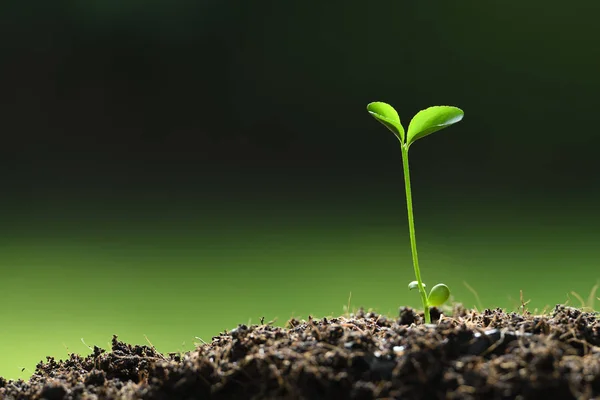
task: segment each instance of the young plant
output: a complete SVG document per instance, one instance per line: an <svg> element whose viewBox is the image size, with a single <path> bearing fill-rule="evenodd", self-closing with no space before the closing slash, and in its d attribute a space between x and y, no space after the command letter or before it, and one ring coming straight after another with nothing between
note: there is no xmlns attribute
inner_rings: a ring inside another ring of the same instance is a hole
<svg viewBox="0 0 600 400"><path fill-rule="evenodd" d="M401 145L406 196L410 239L413 263L416 280L408 284L409 289L418 289L424 309L425 323L431 323L429 307L442 305L450 296L450 291L447 285L441 283L433 286L428 295L425 290L426 285L422 281L419 267L416 243L409 166L408 154L410 146L416 141L430 134L461 121L464 115L461 109L451 106L435 106L419 111L412 119L406 133L400 121L398 113L391 105L381 102L373 102L367 105L367 111L378 121L390 130L397 138Z"/></svg>

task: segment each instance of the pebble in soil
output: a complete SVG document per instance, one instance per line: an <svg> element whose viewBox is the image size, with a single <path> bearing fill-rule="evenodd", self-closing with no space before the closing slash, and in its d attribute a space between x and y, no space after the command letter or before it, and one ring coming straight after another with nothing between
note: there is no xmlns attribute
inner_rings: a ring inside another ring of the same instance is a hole
<svg viewBox="0 0 600 400"><path fill-rule="evenodd" d="M362 310L346 317L301 320L293 319L283 328L263 324L249 326L243 325L214 337L212 341L188 353L163 355L150 346L134 346L121 342L114 336L110 353L96 347L90 356L73 355L61 362L51 358L39 363L30 381L10 381L0 378L0 399L146 399L150 400L177 399L523 399L589 399L600 396L600 320L596 314L558 304L551 314L542 316L504 312L499 309L479 313L456 307L451 317L444 316L436 309L431 310L435 324L425 325L422 317L409 308L401 308L398 318L394 319Z"/></svg>

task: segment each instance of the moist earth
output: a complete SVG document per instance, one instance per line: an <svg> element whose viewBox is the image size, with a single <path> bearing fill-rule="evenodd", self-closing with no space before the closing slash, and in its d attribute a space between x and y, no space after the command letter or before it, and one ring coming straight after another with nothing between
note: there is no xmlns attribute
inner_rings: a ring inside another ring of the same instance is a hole
<svg viewBox="0 0 600 400"><path fill-rule="evenodd" d="M402 307L396 319L363 310L341 317L303 320L291 319L284 328L270 324L242 325L222 333L190 352L161 354L153 346L125 344L113 336L111 352L94 346L92 354L85 357L72 353L69 359L58 361L51 357L38 364L29 381L0 379L0 399L146 399L150 400L177 399L587 399L600 398L600 319L597 314L558 304L550 314L508 313L498 309L479 312L457 306L447 317L438 309L432 309L433 324L424 324L422 315L407 307Z"/></svg>

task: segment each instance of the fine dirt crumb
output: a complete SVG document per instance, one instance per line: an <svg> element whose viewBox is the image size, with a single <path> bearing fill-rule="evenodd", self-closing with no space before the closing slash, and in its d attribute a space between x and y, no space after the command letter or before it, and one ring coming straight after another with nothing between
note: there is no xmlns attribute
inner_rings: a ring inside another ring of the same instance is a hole
<svg viewBox="0 0 600 400"><path fill-rule="evenodd" d="M266 399L589 399L600 397L600 322L596 314L558 305L550 315L540 316L504 312L499 309L479 313L456 307L451 318L444 316L436 309L432 314L435 324L424 326L422 317L406 306L401 309L397 320L363 310L347 317L300 320L291 319L285 329L268 325L240 326L213 338L212 342L187 353L164 356L151 347L128 345L113 337L111 353L95 347L93 353L85 358L74 354L64 362L50 358L38 364L35 372L29 381L10 381L0 378L0 398L7 399Z"/></svg>

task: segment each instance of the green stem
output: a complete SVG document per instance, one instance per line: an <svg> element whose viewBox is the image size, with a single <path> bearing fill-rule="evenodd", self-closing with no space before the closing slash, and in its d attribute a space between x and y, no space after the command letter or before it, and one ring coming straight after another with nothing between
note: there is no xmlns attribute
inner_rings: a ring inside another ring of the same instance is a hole
<svg viewBox="0 0 600 400"><path fill-rule="evenodd" d="M418 289L422 300L424 311L425 323L430 324L430 316L427 295L422 281L419 267L415 233L413 209L412 204L412 195L410 181L410 176L408 156L408 146L405 144L401 144L405 185L406 198L407 202L408 220L412 255L414 270L418 285Z"/></svg>

